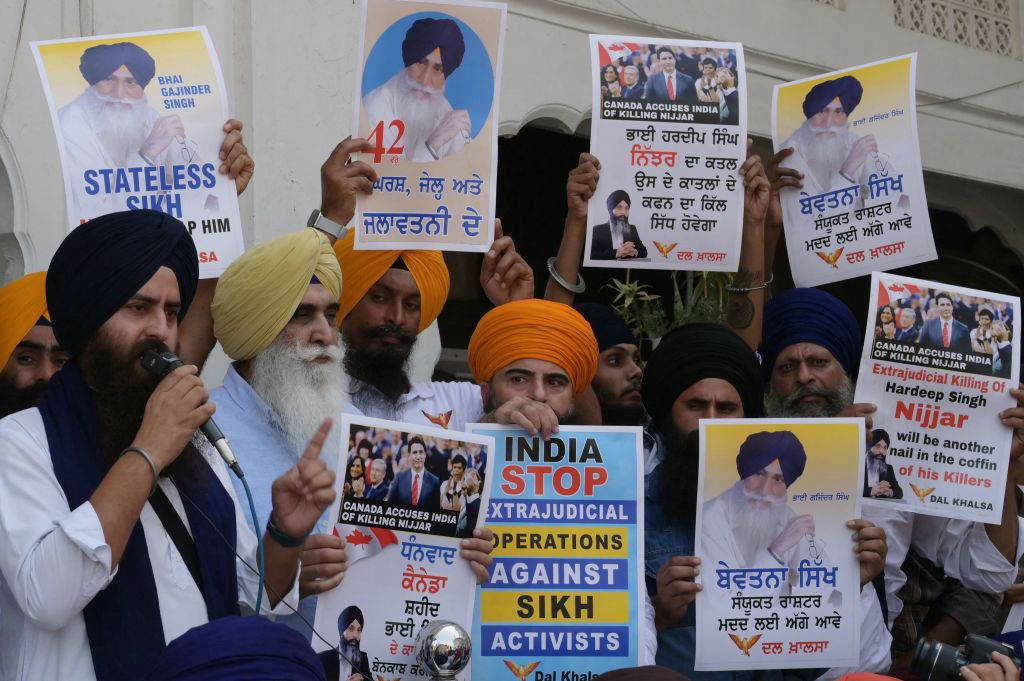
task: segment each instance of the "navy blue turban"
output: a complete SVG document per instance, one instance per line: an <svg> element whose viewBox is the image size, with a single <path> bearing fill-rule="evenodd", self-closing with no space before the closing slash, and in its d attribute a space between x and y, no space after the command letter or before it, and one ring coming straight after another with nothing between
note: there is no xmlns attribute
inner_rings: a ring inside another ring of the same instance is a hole
<svg viewBox="0 0 1024 681"><path fill-rule="evenodd" d="M351 605L342 610L339 616L338 623L339 634L343 635L344 631L351 625L353 621L359 621L360 627L364 626L364 618L361 609L354 605Z"/></svg>
<svg viewBox="0 0 1024 681"><path fill-rule="evenodd" d="M860 328L853 314L841 300L824 291L813 288L794 288L772 299L765 305L763 321L763 338L760 350L765 383L769 382L778 356L786 347L802 342L813 343L828 349L851 378L855 376L863 340Z"/></svg>
<svg viewBox="0 0 1024 681"><path fill-rule="evenodd" d="M178 321L182 320L194 296L198 281L198 258L196 248L184 224L163 212L145 209L112 213L95 218L74 229L63 241L54 255L47 273L46 295L54 333L62 348L74 355L78 354L97 330L164 265L172 270L177 280L181 301Z"/></svg>
<svg viewBox="0 0 1024 681"><path fill-rule="evenodd" d="M729 382L739 394L746 419L763 416L763 395L760 371L756 356L743 340L720 324L694 323L678 327L663 337L650 357L645 368L642 387L643 403L657 426L663 426L676 399L689 388L705 378L717 378Z"/></svg>
<svg viewBox="0 0 1024 681"><path fill-rule="evenodd" d="M740 478L744 479L759 472L778 459L786 485L789 486L804 473L807 457L803 446L794 434L788 431L762 432L751 434L741 446L737 455L737 468Z"/></svg>
<svg viewBox="0 0 1024 681"><path fill-rule="evenodd" d="M96 45L85 50L80 59L80 72L91 86L108 77L122 65L126 66L140 86L145 89L155 73L155 62L148 52L133 43L124 42L120 43Z"/></svg>
<svg viewBox="0 0 1024 681"><path fill-rule="evenodd" d="M625 201L627 205L631 206L631 201L627 192L620 189L612 192L608 197L606 201L607 210L610 213L620 202Z"/></svg>
<svg viewBox="0 0 1024 681"><path fill-rule="evenodd" d="M883 429L876 429L871 431L868 446L869 448L873 447L883 440L888 446L891 442L888 432Z"/></svg>
<svg viewBox="0 0 1024 681"><path fill-rule="evenodd" d="M465 51L465 42L461 31L455 21L448 19L423 18L414 22L407 32L402 44L402 55L405 66L409 66L421 60L436 49L440 49L443 72L446 78L461 64Z"/></svg>
<svg viewBox="0 0 1024 681"><path fill-rule="evenodd" d="M852 76L844 76L837 79L825 81L814 86L806 95L802 107L805 118L810 118L821 111L831 102L838 97L845 113L849 116L859 104L863 94L863 88L857 79Z"/></svg>
<svg viewBox="0 0 1024 681"><path fill-rule="evenodd" d="M249 681L253 679L273 679L277 681L325 681L323 665L303 635L285 625L257 616L224 617L193 628L169 644L152 672L146 677L146 681Z"/></svg>
<svg viewBox="0 0 1024 681"><path fill-rule="evenodd" d="M637 345L636 339L632 331L622 318L609 306L597 303L583 303L575 305L575 309L583 316L590 325L597 340L599 352L620 344L628 344Z"/></svg>

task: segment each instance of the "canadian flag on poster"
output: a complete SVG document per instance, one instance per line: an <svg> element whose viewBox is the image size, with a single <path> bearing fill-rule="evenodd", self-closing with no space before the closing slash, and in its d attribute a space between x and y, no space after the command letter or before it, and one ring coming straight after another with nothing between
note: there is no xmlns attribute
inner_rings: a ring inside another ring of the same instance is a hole
<svg viewBox="0 0 1024 681"><path fill-rule="evenodd" d="M610 44L603 44L599 43L598 48L599 48L600 60L602 66L609 64L616 60L629 57L634 52L640 52L640 47L639 43L615 42Z"/></svg>
<svg viewBox="0 0 1024 681"><path fill-rule="evenodd" d="M381 552L386 546L398 544L398 540L393 531L386 529L346 525L335 525L333 533L337 536L344 538L346 542L346 550L349 566L359 560L371 557Z"/></svg>
<svg viewBox="0 0 1024 681"><path fill-rule="evenodd" d="M919 295L920 291L918 287L893 281L886 285L881 279L878 284L879 288L878 303L881 306L895 304L914 295Z"/></svg>

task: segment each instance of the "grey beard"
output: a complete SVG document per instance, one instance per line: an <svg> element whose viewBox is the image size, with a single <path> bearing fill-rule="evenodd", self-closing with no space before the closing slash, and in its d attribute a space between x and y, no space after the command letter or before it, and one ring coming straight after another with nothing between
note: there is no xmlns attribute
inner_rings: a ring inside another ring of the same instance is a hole
<svg viewBox="0 0 1024 681"><path fill-rule="evenodd" d="M824 138L818 138L808 122L803 124L794 135L793 139L801 153L807 161L808 168L820 186L827 192L831 187L831 178L837 174L848 156L853 145L859 139L855 134L847 130L837 132L836 137Z"/></svg>
<svg viewBox="0 0 1024 681"><path fill-rule="evenodd" d="M869 453L869 465L876 474L880 480L885 478L887 469L884 459L878 459Z"/></svg>
<svg viewBox="0 0 1024 681"><path fill-rule="evenodd" d="M724 499L727 503L729 522L737 544L740 548L744 562L743 567L755 567L753 563L758 554L772 543L784 527L788 509L782 496L777 503L773 502L769 509L752 509L744 492L743 481L740 480L724 493Z"/></svg>
<svg viewBox="0 0 1024 681"><path fill-rule="evenodd" d="M838 389L831 391L819 387L813 384L799 387L786 398L781 398L775 391L773 386L765 398L765 405L766 415L773 418L835 417L853 404L854 390L854 385L850 378L844 374L843 379ZM804 405L798 401L808 394L822 395L826 400L826 404L820 408L814 405Z"/></svg>
<svg viewBox="0 0 1024 681"><path fill-rule="evenodd" d="M138 165L138 153L152 128L151 118L152 114L145 97L131 102L131 109L122 110L109 106L98 95L91 86L79 98L87 112L88 118L98 139L116 166Z"/></svg>

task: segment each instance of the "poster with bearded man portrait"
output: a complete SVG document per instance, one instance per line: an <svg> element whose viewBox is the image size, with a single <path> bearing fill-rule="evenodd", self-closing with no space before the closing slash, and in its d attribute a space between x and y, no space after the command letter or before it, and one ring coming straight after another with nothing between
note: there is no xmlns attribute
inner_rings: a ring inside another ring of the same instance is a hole
<svg viewBox="0 0 1024 681"><path fill-rule="evenodd" d="M69 230L94 217L123 210L148 209L162 211L184 222L197 246L201 278L217 277L244 249L235 182L221 168L220 148L225 138L224 125L228 118L227 96L217 56L205 26L164 31L33 42L32 47L52 118L64 175Z"/></svg>
<svg viewBox="0 0 1024 681"><path fill-rule="evenodd" d="M860 489L863 472L863 419L841 418L833 419L733 419L701 420L695 556L701 560L698 580L702 587L696 597L696 669L702 671L796 668L826 668L856 665L860 655L861 586L859 565L847 523L860 517ZM869 583L866 595L874 597Z"/></svg>
<svg viewBox="0 0 1024 681"><path fill-rule="evenodd" d="M931 230L922 175L915 106L916 54L912 54L775 86L772 107L772 135L779 171L787 248L794 280L799 287L811 287L935 259L936 252Z"/></svg>
<svg viewBox="0 0 1024 681"><path fill-rule="evenodd" d="M357 195L355 249L420 249L486 252L493 239L497 146L497 110L506 12L503 4L476 2L453 3L400 0L364 1L359 67L356 82L353 136L367 139L372 147L359 156L377 172L372 194Z"/></svg>

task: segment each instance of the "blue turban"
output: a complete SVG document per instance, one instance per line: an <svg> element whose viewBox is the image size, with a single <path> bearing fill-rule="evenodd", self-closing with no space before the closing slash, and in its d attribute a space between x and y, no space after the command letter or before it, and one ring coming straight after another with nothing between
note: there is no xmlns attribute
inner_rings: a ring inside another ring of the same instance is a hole
<svg viewBox="0 0 1024 681"><path fill-rule="evenodd" d="M361 609L354 605L350 605L341 611L338 621L338 626L339 634L343 635L344 631L351 625L353 621L358 621L360 627L364 627L364 618Z"/></svg>
<svg viewBox="0 0 1024 681"><path fill-rule="evenodd" d="M285 625L257 616L225 617L193 628L169 644L146 681L249 681L253 679L273 679L277 681L325 681L323 665L303 635Z"/></svg>
<svg viewBox="0 0 1024 681"><path fill-rule="evenodd" d="M609 306L598 303L582 303L575 305L575 308L590 325L597 340L599 352L620 344L626 344L639 345L632 331L622 318Z"/></svg>
<svg viewBox="0 0 1024 681"><path fill-rule="evenodd" d="M778 459L787 488L804 473L807 457L803 446L791 431L779 431L777 432L761 432L750 435L741 446L737 455L737 468L740 478L744 479L759 472Z"/></svg>
<svg viewBox="0 0 1024 681"><path fill-rule="evenodd" d="M772 299L765 306L763 318L763 338L760 350L765 383L769 382L778 356L786 347L802 342L813 343L828 349L851 378L855 376L863 340L859 325L853 314L841 300L823 290L812 288L794 288Z"/></svg>
<svg viewBox="0 0 1024 681"><path fill-rule="evenodd" d="M606 201L607 209L609 213L621 202L625 201L627 205L631 206L631 199L626 191L620 189L612 192L608 197Z"/></svg>
<svg viewBox="0 0 1024 681"><path fill-rule="evenodd" d="M171 268L177 280L181 301L178 321L182 320L194 296L198 281L198 258L196 248L184 224L163 212L144 209L112 213L95 218L74 229L63 241L54 255L47 273L46 295L54 333L61 347L73 355L78 354L97 330L163 266Z"/></svg>
<svg viewBox="0 0 1024 681"><path fill-rule="evenodd" d="M402 44L402 55L405 66L409 66L421 60L436 49L440 48L443 72L446 78L461 64L465 51L465 42L461 31L455 21L448 19L423 18L414 22L407 32Z"/></svg>
<svg viewBox="0 0 1024 681"><path fill-rule="evenodd" d="M126 66L140 86L145 89L155 73L155 62L148 52L133 43L124 42L120 43L96 45L85 50L80 59L80 72L90 85L94 85L108 77L122 65Z"/></svg>
<svg viewBox="0 0 1024 681"><path fill-rule="evenodd" d="M663 337L647 362L643 378L642 393L644 405L658 427L663 426L678 396L703 379L716 378L724 380L731 384L739 394L746 419L763 416L763 393L760 371L755 353L737 335L721 325L708 323L692 323L677 328Z"/></svg>
<svg viewBox="0 0 1024 681"><path fill-rule="evenodd" d="M845 113L849 116L859 104L863 94L863 88L857 79L852 76L844 76L837 79L822 82L814 86L806 95L802 107L805 118L810 118L821 111L833 100L838 97Z"/></svg>

